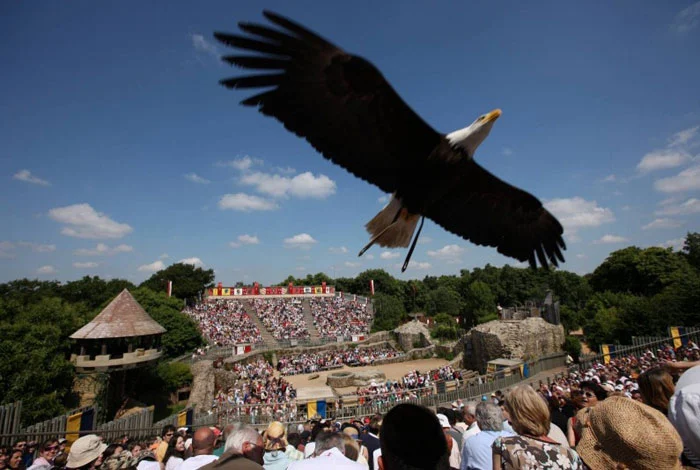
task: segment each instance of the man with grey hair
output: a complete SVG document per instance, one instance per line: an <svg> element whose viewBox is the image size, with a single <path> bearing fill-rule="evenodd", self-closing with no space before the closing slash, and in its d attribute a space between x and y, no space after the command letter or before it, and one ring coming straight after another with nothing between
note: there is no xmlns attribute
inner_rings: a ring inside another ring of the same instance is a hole
<svg viewBox="0 0 700 470"><path fill-rule="evenodd" d="M480 430L476 420L476 410L477 402L471 401L464 404L463 412L464 422L467 426L467 430L463 433L462 438L462 446L466 440L474 436L480 432Z"/></svg>
<svg viewBox="0 0 700 470"><path fill-rule="evenodd" d="M493 468L492 445L496 438L503 436L513 436L511 432L503 430L503 415L499 406L487 401L476 404L475 416L480 432L464 442L460 470L489 470Z"/></svg>
<svg viewBox="0 0 700 470"><path fill-rule="evenodd" d="M204 467L199 470L258 470L262 469L264 448L262 436L258 433L256 429L250 426L241 426L232 429L226 440L225 450L220 459Z"/></svg>
<svg viewBox="0 0 700 470"><path fill-rule="evenodd" d="M352 470L367 470L367 466L354 461L345 456L345 446L343 434L338 432L322 432L316 437L316 445L314 453L314 457L305 460L295 461L289 465L288 470L314 470L329 469Z"/></svg>

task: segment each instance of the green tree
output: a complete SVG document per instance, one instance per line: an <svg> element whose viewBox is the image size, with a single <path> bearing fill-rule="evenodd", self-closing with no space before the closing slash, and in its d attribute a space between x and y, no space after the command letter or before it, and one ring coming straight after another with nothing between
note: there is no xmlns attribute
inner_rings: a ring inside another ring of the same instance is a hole
<svg viewBox="0 0 700 470"><path fill-rule="evenodd" d="M372 331L381 331L392 330L396 328L406 316L406 312L402 301L398 298L394 296L382 293L378 293L374 296L373 303L375 314L374 322L372 327Z"/></svg>
<svg viewBox="0 0 700 470"><path fill-rule="evenodd" d="M168 296L163 292L155 292L147 288L142 287L132 293L139 303L153 319L167 330L162 339L162 345L165 357L176 357L189 352L204 344L203 340L195 322L188 316L181 312L182 301Z"/></svg>
<svg viewBox="0 0 700 470"><path fill-rule="evenodd" d="M401 299L403 294L403 290L401 283L383 269L371 269L362 272L356 277L352 292L359 295L370 295L370 280L374 280L375 292L384 294Z"/></svg>
<svg viewBox="0 0 700 470"><path fill-rule="evenodd" d="M159 364L157 368L157 375L163 383L163 388L169 392L173 392L182 387L192 383L193 375L189 365L181 362L170 362L164 361Z"/></svg>
<svg viewBox="0 0 700 470"><path fill-rule="evenodd" d="M688 232L682 250L683 254L686 258L689 264L697 270L700 271L700 233L696 232Z"/></svg>
<svg viewBox="0 0 700 470"><path fill-rule="evenodd" d="M440 313L446 313L452 316L458 316L462 308L462 301L458 292L452 288L447 286L441 286L429 293L426 308L428 314L433 315Z"/></svg>
<svg viewBox="0 0 700 470"><path fill-rule="evenodd" d="M167 281L173 281L173 296L190 302L196 301L203 290L214 285L214 271L211 269L206 270L189 264L177 263L155 273L148 279L142 283L139 287L146 287L155 292L167 292Z"/></svg>
<svg viewBox="0 0 700 470"><path fill-rule="evenodd" d="M109 281L105 281L97 276L84 276L81 280L68 282L60 288L60 296L68 302L76 303L80 302L85 303L88 308L95 309L105 305L120 293L125 288L131 290L136 288L130 281L119 279L113 279Z"/></svg>
<svg viewBox="0 0 700 470"><path fill-rule="evenodd" d="M467 328L477 324L492 320L497 318L496 311L496 300L495 296L487 284L483 281L475 280L469 287L468 292L468 296L465 300L463 314L464 320L463 325Z"/></svg>
<svg viewBox="0 0 700 470"><path fill-rule="evenodd" d="M563 346L564 351L565 351L573 358L575 362L578 362L581 353L582 347L581 343L579 339L573 336L566 336Z"/></svg>

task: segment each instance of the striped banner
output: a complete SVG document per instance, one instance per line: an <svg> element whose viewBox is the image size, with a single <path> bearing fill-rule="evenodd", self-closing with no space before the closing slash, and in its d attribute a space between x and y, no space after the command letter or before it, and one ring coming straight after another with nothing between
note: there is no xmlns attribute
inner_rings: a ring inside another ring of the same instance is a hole
<svg viewBox="0 0 700 470"><path fill-rule="evenodd" d="M687 338L681 336L685 334L684 327L670 327L669 332L673 342L674 349L677 349L687 344Z"/></svg>

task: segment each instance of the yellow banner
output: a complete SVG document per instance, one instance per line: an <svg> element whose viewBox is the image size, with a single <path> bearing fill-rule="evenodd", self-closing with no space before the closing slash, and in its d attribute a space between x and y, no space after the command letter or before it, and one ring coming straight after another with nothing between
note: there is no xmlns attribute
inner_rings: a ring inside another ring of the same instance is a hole
<svg viewBox="0 0 700 470"><path fill-rule="evenodd" d="M318 402L314 401L312 402L308 402L307 407L307 415L308 419L312 419L317 413L317 403Z"/></svg>
<svg viewBox="0 0 700 470"><path fill-rule="evenodd" d="M603 345L601 346L604 357L604 362L605 364L609 364L611 359L609 347L608 345Z"/></svg>
<svg viewBox="0 0 700 470"><path fill-rule="evenodd" d="M223 288L222 291L222 295L225 296L229 296L231 295L230 288Z"/></svg>
<svg viewBox="0 0 700 470"><path fill-rule="evenodd" d="M66 433L67 447L70 447L79 437L78 431L80 431L82 412L72 415L67 418L66 427Z"/></svg>
<svg viewBox="0 0 700 470"><path fill-rule="evenodd" d="M183 427L187 426L187 410L181 411L183 412L178 413L177 424L178 427Z"/></svg>
<svg viewBox="0 0 700 470"><path fill-rule="evenodd" d="M674 348L678 348L682 346L682 342L680 336L680 332L678 327L670 327L670 331L673 342Z"/></svg>

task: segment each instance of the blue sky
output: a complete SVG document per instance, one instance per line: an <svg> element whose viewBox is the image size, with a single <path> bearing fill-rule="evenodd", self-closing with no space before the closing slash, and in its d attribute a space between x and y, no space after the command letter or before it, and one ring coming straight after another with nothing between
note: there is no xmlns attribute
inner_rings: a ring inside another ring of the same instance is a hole
<svg viewBox="0 0 700 470"><path fill-rule="evenodd" d="M459 273L459 269L518 263L449 234L428 221L408 272L399 274L405 251L374 248L360 259L355 255L368 239L363 226L383 205L385 194L322 158L304 141L287 132L279 123L237 103L248 94L224 90L216 81L239 73L217 59L224 49L211 38L214 30L234 31L237 21L262 21L260 2L38 2L3 2L0 6L0 117L0 282L22 277L70 280L89 274L141 281L162 266L185 259L215 269L217 282L279 282L289 274L297 276L323 271L332 276L353 276L368 268L383 268L401 279ZM678 247L687 231L700 231L700 2L398 2L267 2L264 7L292 17L344 48L374 62L409 104L441 133L465 127L479 115L498 107L504 112L475 158L491 172L539 197L564 223L568 247L564 269L580 273L590 272L612 251L629 245Z"/></svg>

